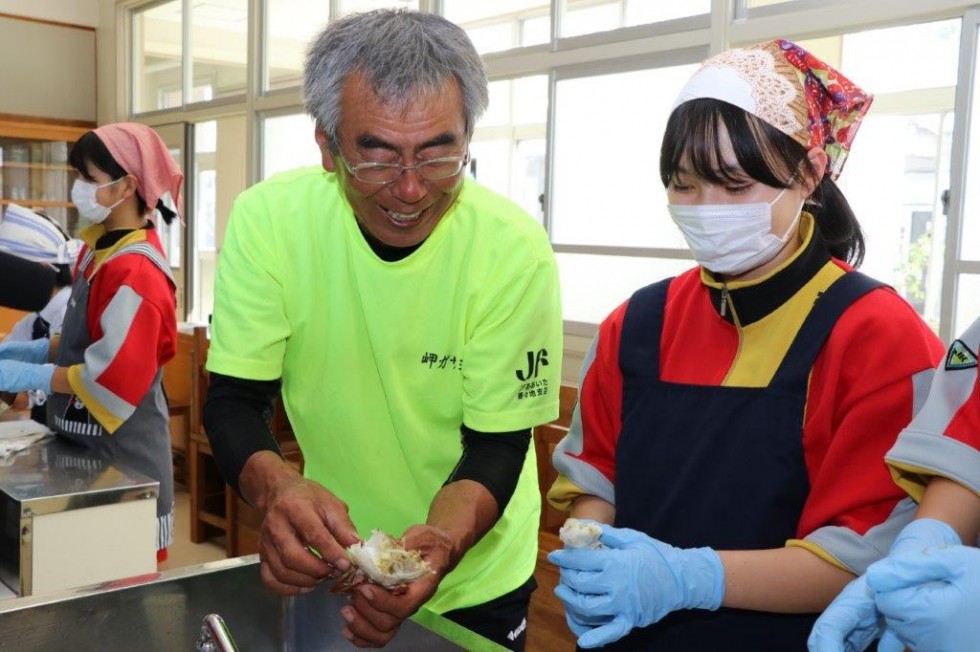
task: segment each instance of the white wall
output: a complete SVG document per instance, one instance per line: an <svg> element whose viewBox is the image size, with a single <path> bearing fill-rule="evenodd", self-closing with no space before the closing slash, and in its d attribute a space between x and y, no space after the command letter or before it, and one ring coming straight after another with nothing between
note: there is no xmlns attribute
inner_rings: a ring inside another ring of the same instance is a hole
<svg viewBox="0 0 980 652"><path fill-rule="evenodd" d="M0 113L51 119L91 121L96 120L96 33L91 27L78 27L0 15L0 85L4 89L0 96Z"/></svg>
<svg viewBox="0 0 980 652"><path fill-rule="evenodd" d="M90 27L98 27L100 12L99 0L0 0L0 13Z"/></svg>

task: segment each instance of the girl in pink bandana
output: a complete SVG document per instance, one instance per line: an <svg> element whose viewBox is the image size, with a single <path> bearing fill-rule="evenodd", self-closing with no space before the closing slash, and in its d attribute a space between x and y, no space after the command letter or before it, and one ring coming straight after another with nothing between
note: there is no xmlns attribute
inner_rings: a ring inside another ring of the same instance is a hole
<svg viewBox="0 0 980 652"><path fill-rule="evenodd" d="M167 403L161 382L163 365L174 356L177 338L175 284L154 223L158 214L168 223L176 218L183 175L158 134L143 124L125 123L103 126L80 137L68 157L79 176L72 190L72 199L82 218L92 223L79 234L85 243L79 255L61 335L57 341L37 340L12 349L0 349L0 391L44 390L47 394L47 425L58 434L160 482L157 504L157 559L162 561L173 538L173 478Z"/></svg>

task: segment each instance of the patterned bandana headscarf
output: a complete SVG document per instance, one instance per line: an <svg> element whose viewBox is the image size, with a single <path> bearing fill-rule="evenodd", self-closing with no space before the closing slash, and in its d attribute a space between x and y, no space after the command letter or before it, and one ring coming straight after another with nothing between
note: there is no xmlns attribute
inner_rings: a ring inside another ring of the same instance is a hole
<svg viewBox="0 0 980 652"><path fill-rule="evenodd" d="M870 108L873 96L861 90L839 72L790 41L777 39L746 48L732 49L706 60L681 91L674 107L693 99L710 98L721 100L739 107L787 134L808 150L814 147L821 147L829 157L828 175L834 180L839 176L862 118Z"/></svg>
<svg viewBox="0 0 980 652"><path fill-rule="evenodd" d="M138 190L150 210L157 208L160 200L165 208L179 217L180 191L183 175L167 146L156 132L148 126L137 123L113 123L98 128L93 131L105 145L114 159L128 173L136 177Z"/></svg>

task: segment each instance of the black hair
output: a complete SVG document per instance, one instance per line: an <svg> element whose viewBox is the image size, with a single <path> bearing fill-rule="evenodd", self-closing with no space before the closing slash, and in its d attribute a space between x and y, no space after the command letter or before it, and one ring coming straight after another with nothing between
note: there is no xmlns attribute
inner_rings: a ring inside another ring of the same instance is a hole
<svg viewBox="0 0 980 652"><path fill-rule="evenodd" d="M71 150L68 157L69 163L83 178L89 181L95 181L88 174L88 162L115 180L120 179L128 174L124 168L115 160L104 143L92 130L84 134L76 141ZM166 224L170 224L176 215L158 201L157 207ZM145 215L148 211L147 203L140 193L136 190L137 208L140 215Z"/></svg>
<svg viewBox="0 0 980 652"><path fill-rule="evenodd" d="M660 176L665 188L684 163L691 168L687 171L711 183L732 185L740 180L737 171L725 168L723 162L721 126L727 131L734 155L742 171L751 178L772 187L787 188L794 182L803 182L816 174L803 146L786 134L740 108L723 101L709 98L701 98L682 103L670 115L663 139L660 160ZM859 267L864 258L865 244L860 225L851 207L837 185L828 175L824 176L811 196L809 211L813 214L822 237L833 256Z"/></svg>

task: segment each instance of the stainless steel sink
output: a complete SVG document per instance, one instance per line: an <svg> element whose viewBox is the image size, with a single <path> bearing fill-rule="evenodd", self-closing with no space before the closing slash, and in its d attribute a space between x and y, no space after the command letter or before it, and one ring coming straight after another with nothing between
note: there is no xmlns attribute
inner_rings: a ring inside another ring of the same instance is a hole
<svg viewBox="0 0 980 652"><path fill-rule="evenodd" d="M313 652L356 649L339 634L344 625L339 610L347 598L321 589L296 598L282 598L265 590L260 581L257 555L252 555L52 594L0 601L0 649L23 651L88 650L144 652L194 650L205 615L220 614L240 651L290 651ZM422 650L436 652L465 649L450 639L465 641L466 649L502 649L484 641L474 646L472 633L429 612L419 612L418 622L406 621L386 650Z"/></svg>

